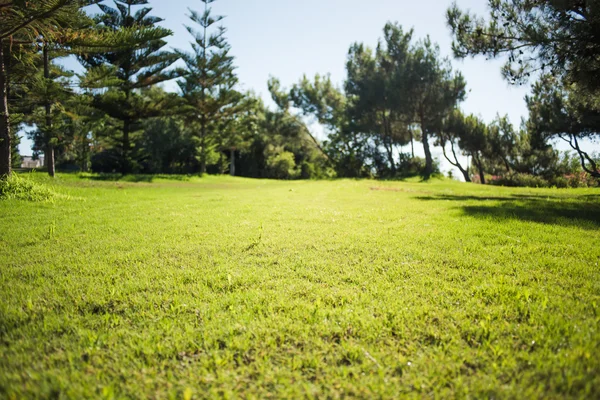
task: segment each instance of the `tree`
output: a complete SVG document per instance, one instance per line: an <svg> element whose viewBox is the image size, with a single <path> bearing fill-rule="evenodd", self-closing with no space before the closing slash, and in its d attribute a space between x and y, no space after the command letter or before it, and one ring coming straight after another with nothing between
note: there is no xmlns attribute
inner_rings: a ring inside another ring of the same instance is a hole
<svg viewBox="0 0 600 400"><path fill-rule="evenodd" d="M126 46L134 46L156 35L151 29L139 30L124 29L117 32L110 32L93 29L93 23L81 8L98 3L103 0L41 0L33 2L27 1L0 0L0 19L3 23L0 27L0 103L0 176L9 175L11 171L10 166L10 115L8 101L10 82L10 76L7 66L12 58L13 49L44 44L51 44L65 50L79 53L96 52ZM29 76L35 73L30 71Z"/></svg>
<svg viewBox="0 0 600 400"><path fill-rule="evenodd" d="M163 39L171 34L170 30L157 26L162 19L148 15L152 9L148 7L143 7L134 13L131 7L148 4L148 0L115 0L116 9L100 4L103 14L96 17L96 22L109 31L116 32L123 30L137 32L138 38L144 44L123 46L116 50L93 55L85 55L80 57L81 62L89 69L82 78L81 86L92 90L103 89L95 94L93 105L120 123L120 171L124 174L131 172L135 166L132 157L132 136L139 130L140 122L148 118L162 116L171 111L174 98L163 98L164 103L156 104L152 99L141 94L141 90L178 77L177 71L167 70L179 57L175 54L161 49L167 44Z"/></svg>
<svg viewBox="0 0 600 400"><path fill-rule="evenodd" d="M587 90L582 91L574 84L567 86L562 85L554 76L544 75L533 87L533 95L525 97L529 113L529 118L527 122L527 129L530 133L544 142L552 138L558 138L569 144L579 157L583 170L595 178L600 178L600 170L596 159L581 148L581 140L585 138L593 138L600 133L600 97L590 94Z"/></svg>
<svg viewBox="0 0 600 400"><path fill-rule="evenodd" d="M455 3L447 10L447 20L454 38L453 49L455 56L461 58L469 56L484 55L489 58L507 56L507 62L503 69L504 76L512 82L523 82L536 71L549 69L553 74L566 78L568 83L577 83L581 89L596 91L600 88L600 8L597 1L565 0L495 0L489 2L490 11L488 20L460 10Z"/></svg>
<svg viewBox="0 0 600 400"><path fill-rule="evenodd" d="M142 132L136 145L140 150L140 157L141 171L145 173L193 173L197 168L196 154L190 132L185 127L184 120L177 114L142 121ZM170 96L159 87L152 87L146 95L150 95L158 102L160 96Z"/></svg>
<svg viewBox="0 0 600 400"><path fill-rule="evenodd" d="M30 70L36 68L40 61L39 52L33 47L20 45L15 43L10 51L10 57L6 57L5 62L7 84L7 104L10 109L10 123L9 127L11 138L11 160L12 168L20 167L21 163L21 158L18 149L20 138L18 134L19 129L33 109L29 96L33 82L30 78Z"/></svg>
<svg viewBox="0 0 600 400"><path fill-rule="evenodd" d="M460 110L457 109L452 112L444 119L442 128L441 128L437 137L438 143L437 143L442 149L444 156L448 162L459 170L463 175L465 182L471 182L471 179L468 165L463 167L458 158L459 144L467 135L467 130L470 128L466 118ZM449 143L452 159L446 149L446 147Z"/></svg>
<svg viewBox="0 0 600 400"><path fill-rule="evenodd" d="M510 122L507 115L500 117L499 114L493 122L487 127L489 146L489 153L486 158L490 161L490 172L499 174L502 172L511 173L514 167L514 160L518 157L521 150L521 139ZM499 164L504 171L500 171Z"/></svg>
<svg viewBox="0 0 600 400"><path fill-rule="evenodd" d="M49 176L55 177L55 152L57 145L64 140L69 131L68 126L70 122L65 112L65 105L75 94L71 88L70 78L73 74L52 62L54 58L50 53L50 43L41 42L42 52L41 61L36 75L28 77L28 84L24 89L25 93L22 100L27 102L31 109L26 119L27 123L38 128L27 135L33 137L34 145L44 153L44 160ZM61 55L65 54L56 52Z"/></svg>
<svg viewBox="0 0 600 400"><path fill-rule="evenodd" d="M441 146L444 156L450 164L458 168L463 175L466 182L471 182L471 176L469 172L469 165L463 166L459 161L457 152L460 151L464 155L471 158L473 164L478 171L480 183L485 184L485 173L484 168L486 159L490 156L490 144L487 127L481 119L473 115L466 116L459 109L455 109L444 118L442 126L437 135L437 143ZM446 145L450 145L451 156L446 149Z"/></svg>
<svg viewBox="0 0 600 400"><path fill-rule="evenodd" d="M59 34L61 30L69 26L69 22L81 16L80 7L93 3L92 1L72 0L43 0L32 2L5 0L0 0L0 19L2 23L0 27L0 170L0 177L11 175L11 135L10 128L11 124L8 100L10 84L8 66L11 62L12 48L11 44L15 41L19 44L26 43L34 44L39 36L48 37Z"/></svg>
<svg viewBox="0 0 600 400"><path fill-rule="evenodd" d="M413 141L413 135L410 126L413 121L413 112L410 102L410 93L413 83L409 81L407 72L410 71L410 47L413 33L411 29L405 34L401 27L395 24L387 23L384 28L384 41L379 43L375 53L361 44L355 44L350 48L347 65L346 93L349 99L351 119L358 129L370 133L376 140L377 147L384 147L392 177L396 172L396 164L394 156L394 146L403 146Z"/></svg>
<svg viewBox="0 0 600 400"><path fill-rule="evenodd" d="M282 89L279 81L272 77L269 82L269 88L272 97L284 114L291 114L290 107L293 106L300 109L302 117L310 117L325 128L327 135L327 139L321 143L303 123L303 130L319 153L319 157L335 168L337 176L348 177L362 177L371 175L367 163L369 156L369 139L367 135L351 127L348 110L348 100L345 94L332 83L329 76L321 76L317 74L312 81L305 76L288 91Z"/></svg>
<svg viewBox="0 0 600 400"><path fill-rule="evenodd" d="M236 176L236 152L240 153L246 150L253 132L257 129L258 120L255 114L258 104L258 100L253 93L246 93L245 95L239 94L240 100L234 107L229 107L225 113L220 118L221 122L219 128L218 140L221 153L228 151L230 156L229 165L229 171L231 176ZM226 166L222 159L221 164L223 168ZM220 173L225 173L223 169Z"/></svg>
<svg viewBox="0 0 600 400"><path fill-rule="evenodd" d="M201 0L204 4L204 9L202 13L190 10L189 18L195 24L200 26L200 32L191 26L186 26L189 33L193 36L194 40L191 44L193 52L176 51L187 67L182 81L178 82L186 106L184 114L187 122L194 128L198 129L195 135L198 140L199 148L200 174L206 173L207 160L209 152L214 148L218 142L224 143L223 138L218 139L219 129L226 129L226 125L232 114L236 113L236 108L242 97L234 88L238 82L235 73L234 58L230 54L230 47L225 38L226 29L221 26L210 32L224 17L211 15L211 10L208 5L216 0ZM233 144L230 148L233 166L235 148Z"/></svg>
<svg viewBox="0 0 600 400"><path fill-rule="evenodd" d="M413 83L409 95L414 108L415 118L420 127L423 146L426 160L425 173L425 178L429 177L433 171L433 160L430 148L429 140L434 138L441 128L443 119L466 97L465 80L459 72L454 72L447 58L441 58L439 51L439 46L433 44L428 37L416 44L412 52L411 68L408 72L408 80Z"/></svg>
<svg viewBox="0 0 600 400"><path fill-rule="evenodd" d="M322 77L318 73L311 82L305 75L299 83L293 86L287 95L280 92L280 82L272 77L269 81L268 84L272 97L281 110L289 111L290 103L299 108L304 116L312 116L329 131L330 136L338 134L343 130L347 124L346 105L347 103L345 95L333 85L329 76ZM330 158L320 142L307 129L306 133L323 156L328 159Z"/></svg>
<svg viewBox="0 0 600 400"><path fill-rule="evenodd" d="M485 158L489 153L489 144L487 127L483 121L477 117L470 115L464 119L464 128L459 139L459 147L472 159L472 163L478 171L480 184L486 184L484 165Z"/></svg>

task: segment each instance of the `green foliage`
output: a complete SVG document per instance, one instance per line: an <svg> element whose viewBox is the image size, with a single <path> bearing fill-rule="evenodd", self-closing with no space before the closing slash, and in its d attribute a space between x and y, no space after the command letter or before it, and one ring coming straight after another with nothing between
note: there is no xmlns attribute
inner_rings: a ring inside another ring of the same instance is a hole
<svg viewBox="0 0 600 400"><path fill-rule="evenodd" d="M598 123L600 116L600 96L592 95L581 91L574 85L567 86L561 85L560 81L549 75L545 75L534 85L532 95L525 97L530 116L527 122L527 129L542 143L550 139L559 138L569 144L577 153L580 159L581 165L585 172L600 179L600 168L593 156L584 151L580 145L580 140L584 138L595 138L599 134Z"/></svg>
<svg viewBox="0 0 600 400"><path fill-rule="evenodd" d="M52 186L84 198L86 202L37 203L0 200L0 397L13 398L214 398L551 398L598 398L600 394L600 354L598 241L600 237L599 189L532 189L495 187L432 179L428 183L348 180L296 182L216 177L184 177L130 176L125 180L107 181L62 174Z"/></svg>
<svg viewBox="0 0 600 400"><path fill-rule="evenodd" d="M494 185L514 187L537 187L542 188L546 187L569 188L580 188L597 187L599 186L598 181L586 172L577 172L563 175L553 176L548 179L542 176L525 173L514 172L490 180L490 183Z"/></svg>
<svg viewBox="0 0 600 400"><path fill-rule="evenodd" d="M291 179L297 176L296 165L293 153L286 151L282 151L284 152L275 153L271 155L267 158L266 163L267 168L266 171L267 177L271 178L280 179Z"/></svg>
<svg viewBox="0 0 600 400"><path fill-rule="evenodd" d="M525 173L519 173L517 172L508 174L497 179L491 179L489 182L494 185L518 187L523 187L542 188L551 186L549 182L542 177L529 174ZM558 185L562 186L562 183Z"/></svg>
<svg viewBox="0 0 600 400"><path fill-rule="evenodd" d="M402 178L417 177L421 177L425 176L426 171L427 167L426 159L421 157L412 157L411 155L403 153L405 154L400 154L398 165L399 167L399 173L398 177ZM431 176L436 176L440 174L439 164L437 161L433 161Z"/></svg>
<svg viewBox="0 0 600 400"><path fill-rule="evenodd" d="M56 193L46 186L33 180L30 178L22 177L17 174L12 174L8 177L0 178L0 200L14 200L39 201L46 201L54 199L57 195Z"/></svg>
<svg viewBox="0 0 600 400"><path fill-rule="evenodd" d="M438 47L427 38L413 43L413 30L405 32L398 24L387 23L384 28L384 37L375 50L357 42L350 47L346 65L347 75L343 92L332 84L329 77L316 76L312 82L305 77L286 94L276 80L270 80L269 87L275 102L283 108L288 108L291 101L306 116L312 116L327 128L328 138L321 147L318 141L314 141L332 163L339 177L365 177L375 174L380 177L398 177L408 175L409 171L401 171L397 154L398 148L410 143L412 147L419 134L424 147L426 164L423 174L428 178L434 171L434 161L431 153L429 141L439 135L442 121L465 96L465 83L461 74L453 71L447 58L442 58Z"/></svg>
<svg viewBox="0 0 600 400"><path fill-rule="evenodd" d="M456 3L447 11L447 20L454 36L453 49L457 57L484 55L489 58L506 57L507 62L503 69L504 74L511 82L524 82L532 73L549 69L553 75L566 78L570 82L576 82L582 87L595 91L600 87L600 42L596 33L600 31L600 10L595 1L564 0L560 1L496 0L489 2L489 18L486 20L459 9Z"/></svg>
<svg viewBox="0 0 600 400"><path fill-rule="evenodd" d="M234 58L230 53L231 49L225 38L226 30L223 26L214 26L225 17L212 15L208 5L214 1L204 1L205 8L202 13L190 9L189 19L196 25L185 27L193 37L192 52L178 50L177 53L186 65L182 80L178 82L185 108L181 111L198 142L198 154L201 174L205 173L207 165L210 165L208 158L212 149L235 151L242 144L243 139L236 127L236 115L247 110L253 106L242 102L243 95L234 89L238 81L235 73ZM195 26L199 27L199 32Z"/></svg>
<svg viewBox="0 0 600 400"><path fill-rule="evenodd" d="M600 178L600 171L593 157L580 147L580 140L585 137L597 137L600 111L600 67L600 42L596 33L600 28L600 9L595 2L583 2L574 0L533 2L524 0L497 0L489 3L490 12L488 21L460 10L455 3L447 12L448 23L454 36L453 49L456 56L462 58L481 54L491 58L504 57L508 59L502 73L512 82L524 83L533 73L541 78L533 85L533 94L526 99L531 116L527 124L528 133L539 142L532 147L533 153L530 158L542 157L548 159L551 152L543 146L545 140L558 137L566 141L579 155L582 167L589 175Z"/></svg>
<svg viewBox="0 0 600 400"><path fill-rule="evenodd" d="M162 102L156 102L151 93L142 93L155 85L176 78L180 73L168 69L179 57L175 54L161 49L167 44L164 38L172 34L170 30L157 26L162 19L148 15L152 8L145 7L134 12L133 7L147 4L147 0L115 0L116 9L100 4L103 13L96 17L96 22L109 31L133 30L138 32L142 42L123 46L113 51L83 56L79 59L88 69L85 75L81 77L81 86L91 90L104 89L94 94L93 106L105 113L121 125L114 140L120 142L118 151L120 160L120 169L123 174L138 168L137 161L132 155L132 144L143 120L164 115L173 109L174 97L162 96Z"/></svg>
<svg viewBox="0 0 600 400"><path fill-rule="evenodd" d="M12 148L11 149L11 156L12 168L20 168L22 161L21 155L20 155L18 147L20 143L20 138L16 133L14 130L11 130L12 137L11 144Z"/></svg>
<svg viewBox="0 0 600 400"><path fill-rule="evenodd" d="M51 39L63 37L67 28L72 26L74 22L86 18L86 16L80 8L98 2L98 0L40 0L33 2L21 0L14 1L4 0L0 0L0 16L2 20L2 25L0 28L0 40L17 36L21 39L27 38L32 42L36 40L41 36Z"/></svg>

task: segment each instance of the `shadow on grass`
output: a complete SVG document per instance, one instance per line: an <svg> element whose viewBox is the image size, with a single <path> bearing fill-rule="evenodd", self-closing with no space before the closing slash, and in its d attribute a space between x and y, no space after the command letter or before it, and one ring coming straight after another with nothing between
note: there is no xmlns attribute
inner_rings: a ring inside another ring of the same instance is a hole
<svg viewBox="0 0 600 400"><path fill-rule="evenodd" d="M128 182L134 182L132 183L143 182L150 183L157 179L171 180L176 181L186 181L190 180L191 176L189 175L170 175L160 174L156 175L144 174L136 174L128 175L104 173L103 174L93 175L82 175L81 178L86 179L98 181Z"/></svg>
<svg viewBox="0 0 600 400"><path fill-rule="evenodd" d="M415 199L427 201L441 201L446 200L467 203L459 206L465 215L476 217L493 218L499 220L511 219L563 226L574 226L586 229L598 229L600 225L600 195L538 195L516 194L511 196L499 197L448 195L420 196ZM479 204L472 204L475 200Z"/></svg>

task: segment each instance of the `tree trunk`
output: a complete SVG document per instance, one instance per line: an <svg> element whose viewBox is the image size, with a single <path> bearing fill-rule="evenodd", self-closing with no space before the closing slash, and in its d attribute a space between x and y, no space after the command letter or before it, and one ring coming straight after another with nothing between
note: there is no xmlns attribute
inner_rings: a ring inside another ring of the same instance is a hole
<svg viewBox="0 0 600 400"><path fill-rule="evenodd" d="M235 149L231 149L230 152L230 174L231 176L235 176Z"/></svg>
<svg viewBox="0 0 600 400"><path fill-rule="evenodd" d="M409 129L410 137L411 150L411 154L413 159L415 158L414 147L414 134L412 130L413 129Z"/></svg>
<svg viewBox="0 0 600 400"><path fill-rule="evenodd" d="M382 111L382 119L384 130L384 146L388 156L388 160L390 164L390 168L393 176L395 176L396 172L395 163L393 156L393 146L391 138L391 132L388 119L386 118L385 111Z"/></svg>
<svg viewBox="0 0 600 400"><path fill-rule="evenodd" d="M508 161L504 156L503 158L502 158L508 173L512 172L511 171L510 165Z"/></svg>
<svg viewBox="0 0 600 400"><path fill-rule="evenodd" d="M52 141L52 120L50 99L47 98L48 94L46 94L45 103L45 126L44 133L46 146L45 153L45 161L47 168L48 175L51 177L55 177L55 160L54 145ZM49 69L49 57L47 43L44 43L43 48L44 77L47 84L50 78Z"/></svg>
<svg viewBox="0 0 600 400"><path fill-rule="evenodd" d="M89 145L87 139L87 132L82 135L81 162L81 171L84 172L88 172L88 165Z"/></svg>
<svg viewBox="0 0 600 400"><path fill-rule="evenodd" d="M124 175L129 173L130 171L129 153L130 147L130 123L129 119L125 119L123 127L122 158L121 173Z"/></svg>
<svg viewBox="0 0 600 400"><path fill-rule="evenodd" d="M206 120L204 115L202 116L201 127L201 143L200 166L200 174L201 176L205 174L206 174L206 154L207 156L206 149Z"/></svg>
<svg viewBox="0 0 600 400"><path fill-rule="evenodd" d="M432 156L429 145L428 138L428 133L424 130L422 134L423 145L425 154L426 161L425 172L425 177L426 179L430 178L430 177L433 172L433 161Z"/></svg>
<svg viewBox="0 0 600 400"><path fill-rule="evenodd" d="M55 155L54 146L50 143L49 142L46 146L45 153L45 158L47 165L47 171L49 176L51 177L55 177Z"/></svg>
<svg viewBox="0 0 600 400"><path fill-rule="evenodd" d="M8 78L6 66L6 61L8 58L8 54L5 55L4 40L0 39L0 92L1 96L0 103L0 178L4 176L10 176L11 172L11 142L10 125L8 103Z"/></svg>
<svg viewBox="0 0 600 400"><path fill-rule="evenodd" d="M445 145L445 143L442 143L441 147L442 147L443 154L449 163L459 169L459 170L463 175L465 182L471 182L471 181L468 170L468 164L466 169L462 167L457 157L455 149L453 140L448 140L450 143L454 161L451 160L448 156L446 152Z"/></svg>
<svg viewBox="0 0 600 400"><path fill-rule="evenodd" d="M480 182L481 184L485 184L486 183L484 173L483 167L480 159L479 156L473 155L473 158L478 169L479 174L480 178Z"/></svg>
<svg viewBox="0 0 600 400"><path fill-rule="evenodd" d="M471 182L471 179L468 170L465 170L459 163L458 169L459 167L460 172L462 173L465 180L465 182Z"/></svg>
<svg viewBox="0 0 600 400"><path fill-rule="evenodd" d="M385 143L384 146L386 150L392 174L395 175L396 173L396 169L395 162L393 156L393 148L391 144L390 143L388 148L388 143Z"/></svg>
<svg viewBox="0 0 600 400"><path fill-rule="evenodd" d="M425 156L426 162L424 174L425 179L429 179L431 175L433 172L433 161L432 156L429 145L428 138L428 134L425 128L423 128L422 131L422 140Z"/></svg>
<svg viewBox="0 0 600 400"><path fill-rule="evenodd" d="M433 171L433 161L429 145L428 138L429 140L427 129L424 122L424 115L422 109L420 112L420 122L422 133L422 140L425 156L426 162L424 174L424 179L429 179Z"/></svg>

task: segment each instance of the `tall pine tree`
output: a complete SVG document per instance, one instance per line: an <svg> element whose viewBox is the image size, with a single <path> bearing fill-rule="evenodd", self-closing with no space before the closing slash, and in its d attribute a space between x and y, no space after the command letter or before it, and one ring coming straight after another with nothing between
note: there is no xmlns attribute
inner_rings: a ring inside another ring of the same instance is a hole
<svg viewBox="0 0 600 400"><path fill-rule="evenodd" d="M52 37L65 33L71 21L76 20L85 15L81 10L82 6L93 4L93 0L40 0L35 2L0 0L0 62L0 177L10 175L12 165L11 158L12 140L10 114L8 101L10 90L10 81L11 75L9 68L13 60L13 49L23 45L34 45L39 41L39 37Z"/></svg>
<svg viewBox="0 0 600 400"><path fill-rule="evenodd" d="M200 26L199 31L190 25L186 27L194 39L191 44L193 52L178 51L179 55L185 63L187 70L183 79L179 84L183 98L186 104L185 113L186 122L192 129L196 129L195 136L197 140L201 175L205 173L209 154L218 144L229 142L219 139L219 135L226 133L220 131L228 129L228 122L237 111L237 107L242 98L241 94L234 89L238 81L235 74L234 57L230 55L230 47L225 38L226 29L222 26L215 27L224 17L211 15L211 10L208 5L216 0L201 0L204 4L204 9L202 13L190 9L189 17L194 24ZM235 148L234 141L228 141L232 144L229 147L233 163Z"/></svg>
<svg viewBox="0 0 600 400"><path fill-rule="evenodd" d="M170 30L157 26L162 19L148 15L152 8L144 7L134 12L133 7L148 4L148 0L115 0L116 9L102 4L99 5L103 13L95 19L108 30L117 31L123 29L144 32L149 29L154 35L141 45L134 45L98 55L80 57L81 61L89 69L82 79L82 86L91 89L104 89L94 94L94 106L104 112L119 123L120 136L115 139L119 142L120 164L120 171L124 174L132 172L134 165L132 154L132 137L139 129L143 120L164 115L169 107L164 104L157 105L147 97L142 95L141 91L152 86L175 78L177 74L175 70L167 70L179 57L175 54L161 49L166 45L165 37L172 35Z"/></svg>
<svg viewBox="0 0 600 400"><path fill-rule="evenodd" d="M11 72L9 68L14 59L13 50L36 46L47 49L51 47L74 53L95 53L112 49L134 46L161 37L162 33L150 28L137 29L122 29L115 31L94 29L93 22L82 9L87 6L101 2L103 0L50 0L24 1L0 0L0 71L0 177L11 175L11 125L8 99L11 85ZM21 78L36 75L37 68L32 65L21 65Z"/></svg>

